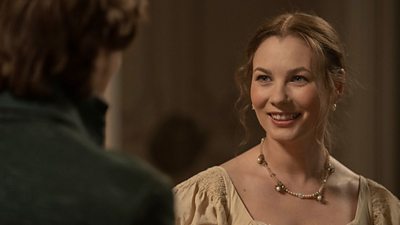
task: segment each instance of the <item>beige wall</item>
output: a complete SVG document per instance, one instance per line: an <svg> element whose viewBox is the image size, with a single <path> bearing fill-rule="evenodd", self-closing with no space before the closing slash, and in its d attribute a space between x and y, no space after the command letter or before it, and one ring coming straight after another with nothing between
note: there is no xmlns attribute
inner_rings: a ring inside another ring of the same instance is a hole
<svg viewBox="0 0 400 225"><path fill-rule="evenodd" d="M229 0L180 0L158 1L150 1L150 13L148 22L142 27L134 44L127 52L119 84L113 86L120 96L117 117L113 117L113 123L121 124L116 129L122 131L112 139L124 149L151 161L153 152L164 166L169 168L169 173L178 181L206 167L220 163L239 153L240 130L233 107L237 94L233 79L233 75L243 59L243 51L248 37L264 19L288 10L303 10L316 13L331 22L340 33L348 51L349 71L358 83L352 87L352 94L339 105L335 135L337 139L333 153L343 163L360 174L377 180L393 191L400 192L399 182L395 180L399 175L395 167L398 157L395 132L398 122L395 117L395 105L398 101L395 95L396 71L394 56L396 47L394 30L395 13L394 0L375 1L371 0L305 1ZM256 131L251 140L251 144L255 144L262 135Z"/></svg>

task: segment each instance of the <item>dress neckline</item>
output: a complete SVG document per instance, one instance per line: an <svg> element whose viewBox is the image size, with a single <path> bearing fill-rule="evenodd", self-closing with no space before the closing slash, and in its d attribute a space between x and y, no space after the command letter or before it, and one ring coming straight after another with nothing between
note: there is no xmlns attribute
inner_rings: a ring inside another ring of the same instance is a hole
<svg viewBox="0 0 400 225"><path fill-rule="evenodd" d="M261 221L257 221L252 217L237 191L229 175L225 169L221 166L214 166L214 168L220 170L222 174L223 179L224 179L227 192L228 195L232 198L233 202L237 202L236 207L238 207L238 211L244 212L247 219L249 225L272 225ZM345 225L368 224L368 217L362 217L362 215L368 215L368 205L369 199L367 199L369 195L368 194L368 187L366 179L363 176L359 175L359 187L357 205L356 211L354 219L350 222ZM228 203L228 207L231 208L232 204ZM230 202L232 201L227 201Z"/></svg>

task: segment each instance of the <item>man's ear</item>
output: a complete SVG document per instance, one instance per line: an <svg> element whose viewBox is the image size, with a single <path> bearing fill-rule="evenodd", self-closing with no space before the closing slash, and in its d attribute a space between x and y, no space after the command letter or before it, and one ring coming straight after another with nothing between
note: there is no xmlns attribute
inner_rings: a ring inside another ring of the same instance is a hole
<svg viewBox="0 0 400 225"><path fill-rule="evenodd" d="M122 60L122 51L109 51L104 49L100 49L95 61L95 63L92 75L92 86L93 94L100 97L103 96L106 89L111 78L117 74L121 66Z"/></svg>

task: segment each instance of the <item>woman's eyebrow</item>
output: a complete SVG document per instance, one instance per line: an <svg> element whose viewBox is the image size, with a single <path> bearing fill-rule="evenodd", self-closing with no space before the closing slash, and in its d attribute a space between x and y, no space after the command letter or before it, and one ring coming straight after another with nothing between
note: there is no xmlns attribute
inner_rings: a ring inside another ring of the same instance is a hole
<svg viewBox="0 0 400 225"><path fill-rule="evenodd" d="M305 71L309 73L310 73L312 72L308 69L304 67L297 67L299 68L295 68L288 71L288 74L294 74L300 72Z"/></svg>
<svg viewBox="0 0 400 225"><path fill-rule="evenodd" d="M256 67L253 71L253 72L258 71L260 71L267 74L271 74L273 73L269 70L261 67Z"/></svg>
<svg viewBox="0 0 400 225"><path fill-rule="evenodd" d="M311 73L311 71L305 67L296 67L298 68L290 69L288 72L288 74L292 74L297 73L303 71L307 71L305 72ZM267 74L271 74L273 73L269 70L261 67L256 67L253 71L253 72L260 71Z"/></svg>

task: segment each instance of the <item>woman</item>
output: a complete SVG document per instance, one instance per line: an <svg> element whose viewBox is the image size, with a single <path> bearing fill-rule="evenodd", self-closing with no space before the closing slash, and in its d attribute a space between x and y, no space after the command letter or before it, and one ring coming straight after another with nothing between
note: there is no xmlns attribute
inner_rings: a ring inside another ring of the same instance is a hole
<svg viewBox="0 0 400 225"><path fill-rule="evenodd" d="M175 187L176 209L176 224L281 224L400 224L400 201L382 186L353 172L329 155L329 116L336 108L336 104L343 94L346 73L343 50L335 30L320 17L301 13L294 13L281 15L262 25L250 41L247 51L247 62L240 71L237 78L241 94L239 101L243 103L242 113L251 106L267 136L259 144L233 159L219 166L206 170Z"/></svg>

